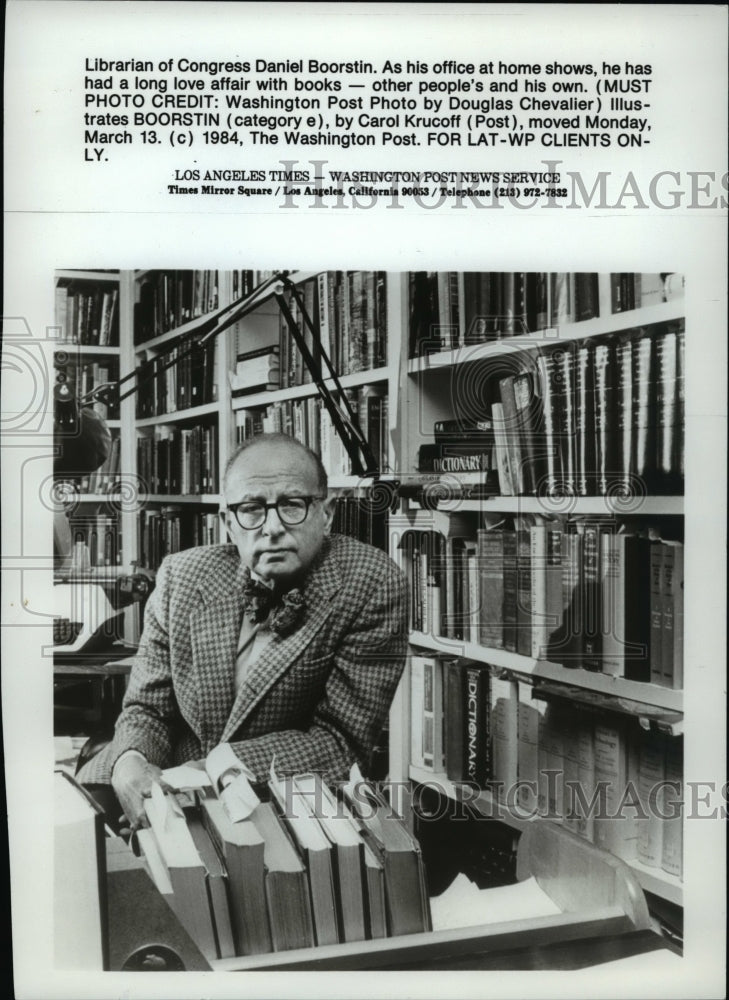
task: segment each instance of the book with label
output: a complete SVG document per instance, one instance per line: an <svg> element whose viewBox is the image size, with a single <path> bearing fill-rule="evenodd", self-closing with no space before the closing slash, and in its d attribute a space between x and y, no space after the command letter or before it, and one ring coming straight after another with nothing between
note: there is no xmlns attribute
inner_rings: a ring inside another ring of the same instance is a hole
<svg viewBox="0 0 729 1000"><path fill-rule="evenodd" d="M411 755L414 764L428 770L442 773L445 767L443 731L444 726L443 683L442 662L437 658L431 657L411 656Z"/></svg>

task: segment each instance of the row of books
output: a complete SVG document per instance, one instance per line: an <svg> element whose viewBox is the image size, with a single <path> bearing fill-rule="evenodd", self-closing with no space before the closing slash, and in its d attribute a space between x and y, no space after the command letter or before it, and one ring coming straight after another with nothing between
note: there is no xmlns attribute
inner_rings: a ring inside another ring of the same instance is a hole
<svg viewBox="0 0 729 1000"><path fill-rule="evenodd" d="M411 761L419 769L479 788L488 790L513 813L524 818L540 816L560 821L580 835L628 861L634 860L682 877L682 829L681 825L682 739L653 729L643 730L635 718L580 705L561 698L540 699L539 689L526 682L499 677L496 669L459 660L417 656L411 658Z"/></svg>
<svg viewBox="0 0 729 1000"><path fill-rule="evenodd" d="M81 546L85 555L88 551L88 560L91 567L104 567L122 565L122 540L118 519L111 514L76 512L71 519L71 529L75 552Z"/></svg>
<svg viewBox="0 0 729 1000"><path fill-rule="evenodd" d="M119 309L118 304L119 290L116 284L103 285L97 284L71 282L58 282L55 291L55 325L60 331L58 340L62 343L75 344L87 346L119 346Z"/></svg>
<svg viewBox="0 0 729 1000"><path fill-rule="evenodd" d="M303 302L303 309L290 290L285 293L288 308L317 369L326 377L330 371L322 359L322 352L328 357L335 372L340 376L381 367L387 364L386 277L384 272L323 272L314 279L302 283L297 290ZM287 388L313 382L312 373L282 311L279 315L278 343L253 346L244 320L236 324L236 370L229 375L234 393L244 393L266 389ZM308 327L304 314L310 319L314 331Z"/></svg>
<svg viewBox="0 0 729 1000"><path fill-rule="evenodd" d="M410 627L415 631L441 635L564 665L677 689L683 688L683 543L651 537L650 526L639 533L605 520L543 518L527 515L490 530L478 529L476 538L447 538L436 532L406 531L400 542L410 587Z"/></svg>
<svg viewBox="0 0 729 1000"><path fill-rule="evenodd" d="M679 494L684 486L684 332L682 323L649 330L639 330L609 339L566 344L517 363L520 371L493 379L482 404L470 404L474 413L435 422L433 444L421 445L418 457L420 471L489 471L501 495L580 496L607 495L639 498L648 494ZM459 399L459 386L455 384L451 395Z"/></svg>
<svg viewBox="0 0 729 1000"><path fill-rule="evenodd" d="M599 279L597 273L495 272L413 272L409 275L408 329L410 358L505 338L539 332L600 316ZM683 276L660 274L611 274L610 279L610 306L613 313L639 308L680 296L683 292Z"/></svg>
<svg viewBox="0 0 729 1000"><path fill-rule="evenodd" d="M329 413L320 397L308 397L303 399L281 401L260 409L240 409L236 411L237 440L241 442L260 433L278 432L288 434L318 453L330 475L349 475L351 471L350 460ZM373 385L344 391L380 469L386 467L389 450L389 413L387 392L383 385Z"/></svg>
<svg viewBox="0 0 729 1000"><path fill-rule="evenodd" d="M368 496L358 497L343 497L336 498L332 526L332 532L347 535L388 552L389 539L388 528L388 511L377 504L376 499L372 499Z"/></svg>
<svg viewBox="0 0 729 1000"><path fill-rule="evenodd" d="M165 556L196 546L217 544L221 541L220 520L218 513L185 509L170 503L156 510L147 507L140 511L138 517L138 554L139 564L147 568L157 570Z"/></svg>
<svg viewBox="0 0 729 1000"><path fill-rule="evenodd" d="M332 362L335 371L340 376L381 367L387 365L387 304L386 273L381 271L349 271L345 272L322 272L317 277L314 293L322 345Z"/></svg>
<svg viewBox="0 0 729 1000"><path fill-rule="evenodd" d="M409 280L409 355L413 357L543 330L556 325L599 316L598 279L595 273L569 274L565 273L489 272L413 272Z"/></svg>
<svg viewBox="0 0 729 1000"><path fill-rule="evenodd" d="M168 352L149 359L142 359L136 370L136 384L138 388L136 399L136 418L158 416L213 402L217 400L216 358L215 341L211 340L202 346L197 346L195 342L188 339L175 344Z"/></svg>
<svg viewBox="0 0 729 1000"><path fill-rule="evenodd" d="M137 441L137 472L145 493L187 496L201 494L214 494L218 492L218 456L217 427L213 422L186 427L170 424L155 425L153 434L140 436Z"/></svg>
<svg viewBox="0 0 729 1000"><path fill-rule="evenodd" d="M174 329L194 319L217 309L219 304L219 271L213 270L156 271L145 272L138 284L138 298L134 306L134 344L139 344Z"/></svg>
<svg viewBox="0 0 729 1000"><path fill-rule="evenodd" d="M259 802L248 816L232 822L224 796L216 797L211 788L166 797L156 788L146 806L151 828L140 831L139 840L155 883L208 960L409 934L430 929L430 911L419 845L373 785L360 782L338 799L317 774L278 778L273 773L267 787L268 800Z"/></svg>

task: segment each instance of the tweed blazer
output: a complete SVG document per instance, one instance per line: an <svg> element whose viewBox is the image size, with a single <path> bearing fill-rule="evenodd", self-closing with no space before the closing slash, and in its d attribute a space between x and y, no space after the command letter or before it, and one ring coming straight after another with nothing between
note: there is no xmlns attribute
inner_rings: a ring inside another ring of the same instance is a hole
<svg viewBox="0 0 729 1000"><path fill-rule="evenodd" d="M243 610L243 567L233 544L195 548L165 558L159 571L156 586L147 604L144 630L112 743L79 771L79 781L109 783L115 760L128 749L135 749L162 768L205 757L216 745L227 741L260 782L266 781L273 756L279 774L317 771L333 782L345 778L353 762L365 765L386 716L406 659L406 584L402 573L384 552L345 536L332 535L310 570L302 588L307 606L300 627L285 637L274 635L250 669L238 692L234 681L236 650Z"/></svg>

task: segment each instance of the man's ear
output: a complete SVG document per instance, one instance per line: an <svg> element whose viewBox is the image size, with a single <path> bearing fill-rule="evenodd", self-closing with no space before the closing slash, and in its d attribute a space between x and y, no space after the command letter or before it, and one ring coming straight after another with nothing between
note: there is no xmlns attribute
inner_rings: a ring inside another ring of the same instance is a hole
<svg viewBox="0 0 729 1000"><path fill-rule="evenodd" d="M332 495L329 495L322 505L325 518L325 530L327 534L330 532L335 511L336 501L336 497Z"/></svg>

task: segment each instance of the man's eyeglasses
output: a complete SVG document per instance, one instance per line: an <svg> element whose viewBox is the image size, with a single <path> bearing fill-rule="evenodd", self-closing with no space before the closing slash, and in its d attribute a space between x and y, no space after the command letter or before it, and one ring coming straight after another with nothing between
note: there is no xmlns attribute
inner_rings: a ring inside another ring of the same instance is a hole
<svg viewBox="0 0 729 1000"><path fill-rule="evenodd" d="M311 504L316 500L326 499L324 496L301 496L281 497L274 502L266 503L255 501L244 501L236 504L228 505L228 510L232 512L239 526L245 530L255 530L263 525L270 509L275 508L279 519L285 526L293 526L303 523L307 518Z"/></svg>

